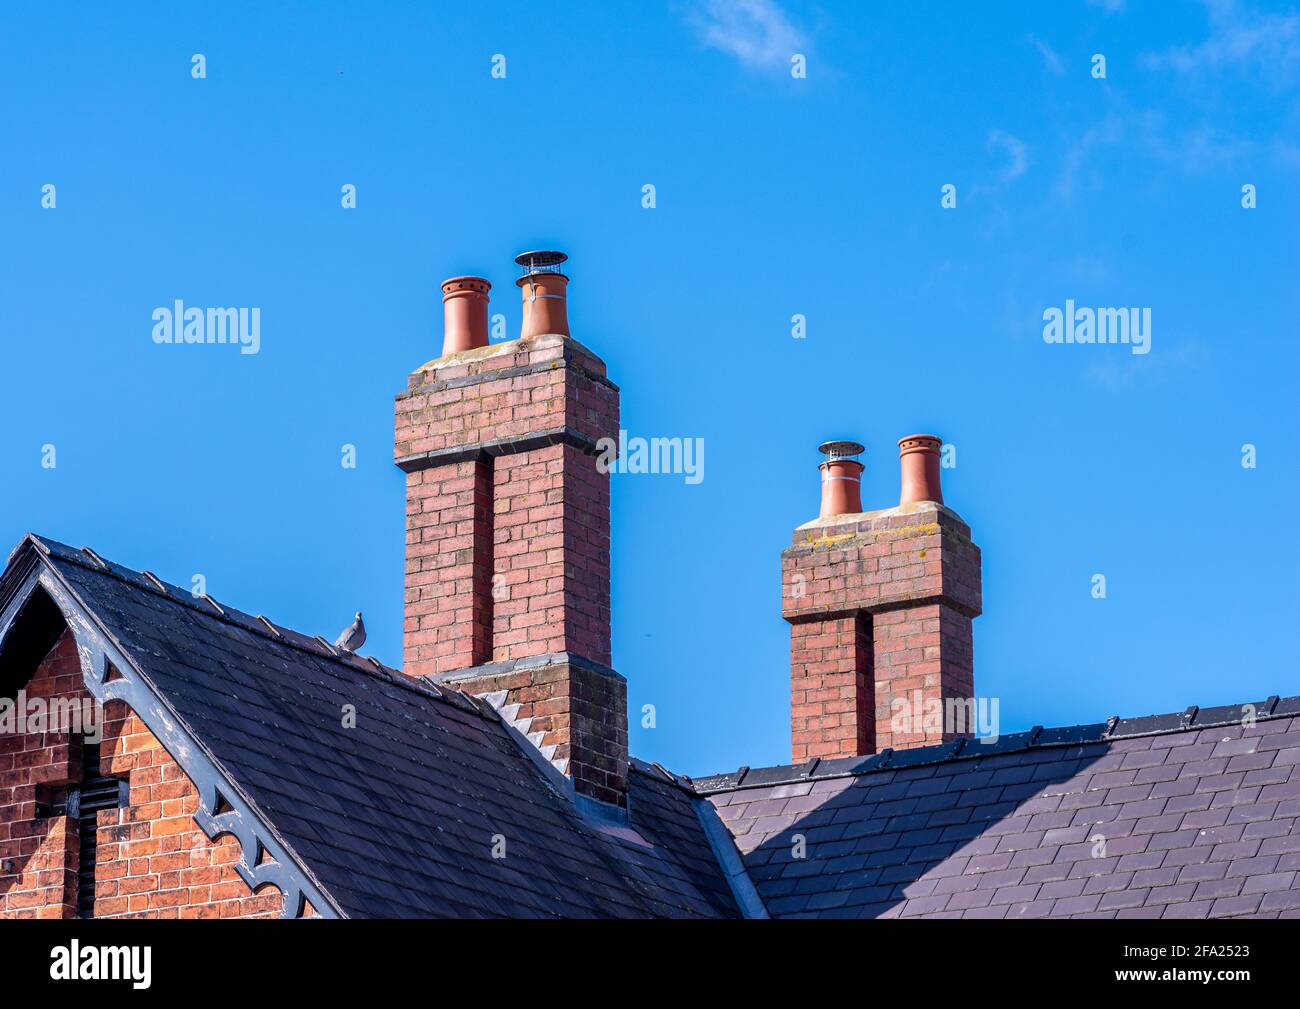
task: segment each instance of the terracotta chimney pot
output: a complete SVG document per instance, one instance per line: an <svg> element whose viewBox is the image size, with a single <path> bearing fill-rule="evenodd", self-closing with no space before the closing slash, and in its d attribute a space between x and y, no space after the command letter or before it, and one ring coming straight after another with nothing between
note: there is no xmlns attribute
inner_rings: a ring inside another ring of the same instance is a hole
<svg viewBox="0 0 1300 1009"><path fill-rule="evenodd" d="M943 441L936 436L925 434L914 434L899 440L901 475L900 505L925 501L943 503L940 473L940 451Z"/></svg>
<svg viewBox="0 0 1300 1009"><path fill-rule="evenodd" d="M567 260L567 254L555 251L535 251L521 254L514 260L524 269L524 275L516 281L522 292L523 305L521 339L550 334L570 335L567 313L567 285L570 279L559 271L560 265Z"/></svg>
<svg viewBox="0 0 1300 1009"><path fill-rule="evenodd" d="M818 448L828 459L819 466L822 482L820 518L840 515L861 513L861 475L865 467L857 458L864 450L864 445L851 441L827 441Z"/></svg>
<svg viewBox="0 0 1300 1009"><path fill-rule="evenodd" d="M488 345L488 311L490 282L483 278L471 276L461 276L448 279L442 283L444 310L444 331L443 356Z"/></svg>

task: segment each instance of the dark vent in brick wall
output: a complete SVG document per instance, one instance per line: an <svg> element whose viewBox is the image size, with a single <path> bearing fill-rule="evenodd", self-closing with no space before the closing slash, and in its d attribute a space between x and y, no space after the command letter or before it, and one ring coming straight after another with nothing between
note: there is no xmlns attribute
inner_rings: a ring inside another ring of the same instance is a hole
<svg viewBox="0 0 1300 1009"><path fill-rule="evenodd" d="M82 782L69 805L69 815L75 816L78 824L79 850L77 899L77 913L79 918L93 918L94 912L97 853L97 812L128 805L128 784L125 780L108 777L101 774L99 745L87 742L83 746L83 767Z"/></svg>

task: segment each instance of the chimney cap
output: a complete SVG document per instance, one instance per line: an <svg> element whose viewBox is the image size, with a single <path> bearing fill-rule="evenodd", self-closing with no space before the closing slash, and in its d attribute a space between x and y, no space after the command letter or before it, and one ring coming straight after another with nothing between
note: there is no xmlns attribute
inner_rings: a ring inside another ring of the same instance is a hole
<svg viewBox="0 0 1300 1009"><path fill-rule="evenodd" d="M898 444L901 452L905 453L911 451L938 451L942 446L942 439L932 434L911 434L899 440Z"/></svg>
<svg viewBox="0 0 1300 1009"><path fill-rule="evenodd" d="M523 270L524 276L536 273L561 273L561 265L569 259L565 253L552 250L538 250L521 253L515 257L515 261Z"/></svg>
<svg viewBox="0 0 1300 1009"><path fill-rule="evenodd" d="M484 294L488 293L492 286L490 281L483 277L468 275L464 275L449 278L441 282L440 287L445 297L457 291L473 291Z"/></svg>
<svg viewBox="0 0 1300 1009"><path fill-rule="evenodd" d="M856 459L866 448L860 443L849 440L831 440L823 443L819 446L819 451L827 457L827 461L831 462L844 459Z"/></svg>

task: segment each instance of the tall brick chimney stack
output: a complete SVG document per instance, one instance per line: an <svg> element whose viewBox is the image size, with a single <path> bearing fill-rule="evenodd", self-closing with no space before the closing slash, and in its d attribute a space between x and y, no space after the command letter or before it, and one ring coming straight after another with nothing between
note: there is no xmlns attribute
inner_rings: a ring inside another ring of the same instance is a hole
<svg viewBox="0 0 1300 1009"><path fill-rule="evenodd" d="M783 615L791 627L792 760L869 754L936 743L970 734L973 687L972 619L981 612L981 555L961 517L942 504L938 437L915 434L899 441L902 483L899 507L862 512L858 496L828 500L827 467L863 448L849 441L824 444L823 503L820 517L799 527L782 557Z"/></svg>
<svg viewBox="0 0 1300 1009"><path fill-rule="evenodd" d="M628 768L626 681L611 668L609 475L597 469L598 440L619 436L619 394L598 357L569 336L563 253L538 252L519 255L525 324L520 339L494 345L486 343L487 281L457 277L443 286L448 328L443 355L415 370L396 402L395 461L407 474L407 509L404 671L413 677L426 676L491 699L572 782L579 795L625 807Z"/></svg>

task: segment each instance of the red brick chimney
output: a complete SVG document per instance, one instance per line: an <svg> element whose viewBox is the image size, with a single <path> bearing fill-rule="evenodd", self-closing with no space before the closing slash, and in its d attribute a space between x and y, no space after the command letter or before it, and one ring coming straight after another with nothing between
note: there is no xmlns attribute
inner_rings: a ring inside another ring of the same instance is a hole
<svg viewBox="0 0 1300 1009"><path fill-rule="evenodd" d="M395 461L407 474L407 510L404 668L407 675L432 677L492 700L572 781L578 793L610 804L625 805L628 760L625 680L610 667L610 475L597 469L598 440L619 436L619 395L600 358L569 336L562 252L521 254L524 331L516 341L487 345L487 281L458 277L443 285L447 316L444 355L415 370L396 402Z"/></svg>
<svg viewBox="0 0 1300 1009"><path fill-rule="evenodd" d="M818 757L851 756L931 744L970 734L973 690L972 619L981 612L980 553L961 517L942 504L939 461L940 439L918 434L899 441L902 483L899 507L862 512L857 495L827 498L827 475L841 458L851 460L863 447L849 441L823 444L823 504L820 517L799 527L782 557L783 615L791 627L792 756L795 763ZM941 706L942 718L925 718Z"/></svg>

